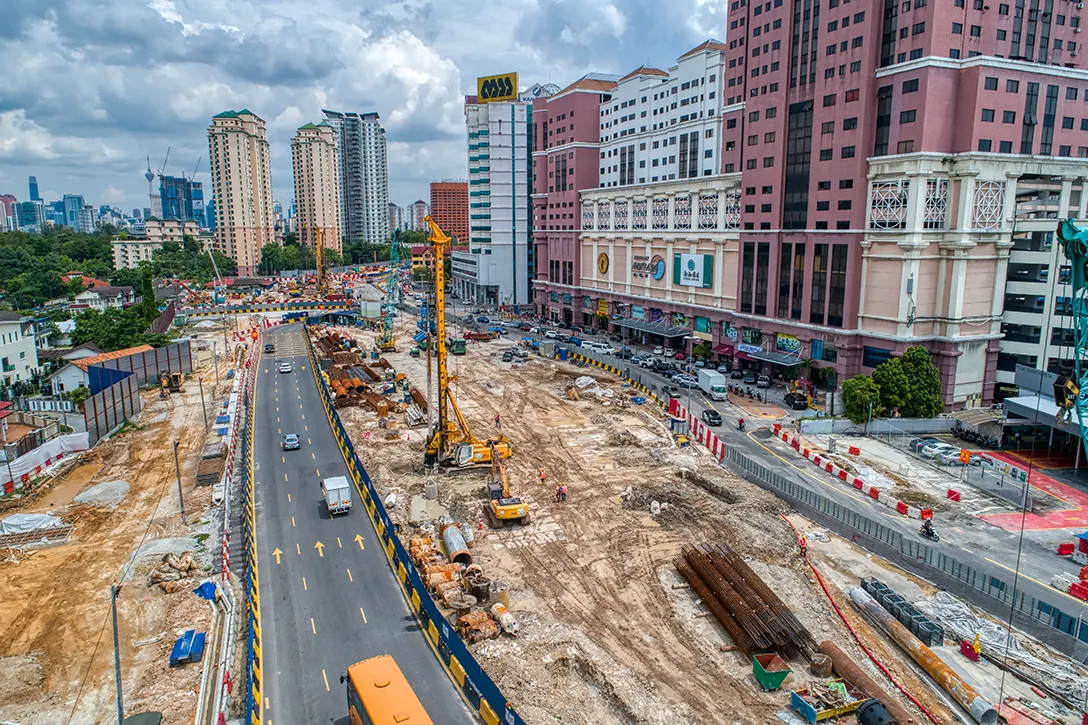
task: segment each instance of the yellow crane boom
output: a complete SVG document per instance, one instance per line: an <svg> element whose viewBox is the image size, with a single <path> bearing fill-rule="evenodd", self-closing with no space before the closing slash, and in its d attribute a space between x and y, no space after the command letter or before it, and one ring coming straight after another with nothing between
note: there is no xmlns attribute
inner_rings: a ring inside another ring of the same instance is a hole
<svg viewBox="0 0 1088 725"><path fill-rule="evenodd" d="M451 378L448 373L445 322L445 272L443 263L446 247L452 240L434 221L429 215L424 219L430 230L428 240L433 247L436 261L434 281L435 285L436 359L438 374L437 426L431 433L426 446L425 462L428 466L444 462L457 466L491 463L494 451L502 458L510 457L512 450L506 437L500 433L495 439L486 440L475 438L472 434L467 420L458 407L450 389ZM451 420L448 411L452 408L455 420Z"/></svg>

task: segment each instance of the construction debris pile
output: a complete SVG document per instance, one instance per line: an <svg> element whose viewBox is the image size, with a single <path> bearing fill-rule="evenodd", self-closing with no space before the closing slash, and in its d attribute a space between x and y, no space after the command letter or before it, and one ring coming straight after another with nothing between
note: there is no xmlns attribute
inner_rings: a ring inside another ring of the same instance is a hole
<svg viewBox="0 0 1088 725"><path fill-rule="evenodd" d="M197 566L191 551L183 551L180 556L170 553L163 555L161 564L149 573L148 586L158 585L165 593L169 594L182 589L181 581L190 578L191 573L195 573Z"/></svg>
<svg viewBox="0 0 1088 725"><path fill-rule="evenodd" d="M475 543L474 533L470 524L459 524L444 516L437 525L441 546L429 535L410 538L408 552L422 579L435 601L452 611L454 627L466 642L473 643L498 637L503 632L516 636L519 625L508 609L509 595L506 583L488 578L478 564L473 563L473 558L469 550ZM435 530L429 523L423 530Z"/></svg>
<svg viewBox="0 0 1088 725"><path fill-rule="evenodd" d="M200 459L197 466L196 481L198 485L214 485L221 479L225 465L226 457L226 447L217 436L215 441L206 444L202 451Z"/></svg>

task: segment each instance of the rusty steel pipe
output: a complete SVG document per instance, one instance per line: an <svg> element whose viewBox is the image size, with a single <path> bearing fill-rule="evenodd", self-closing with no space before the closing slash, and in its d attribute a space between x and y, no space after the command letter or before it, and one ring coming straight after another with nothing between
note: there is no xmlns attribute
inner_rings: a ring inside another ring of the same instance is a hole
<svg viewBox="0 0 1088 725"><path fill-rule="evenodd" d="M879 625L894 640L961 705L965 708L980 725L996 725L998 718L998 712L935 653L918 639L890 613L886 610L861 587L854 587L850 592L850 597L855 606Z"/></svg>
<svg viewBox="0 0 1088 725"><path fill-rule="evenodd" d="M877 700L884 706L897 725L906 725L917 721L870 677L847 655L833 642L827 639L819 645L819 651L830 658L834 671L859 689L866 696Z"/></svg>
<svg viewBox="0 0 1088 725"><path fill-rule="evenodd" d="M691 547L685 547L682 552L686 560L724 604L749 636L758 649L772 649L774 644L743 598L714 568L708 557L701 550Z"/></svg>
<svg viewBox="0 0 1088 725"><path fill-rule="evenodd" d="M673 561L674 566L726 631L734 643L746 656L755 650L754 644L728 610L682 557L676 557Z"/></svg>

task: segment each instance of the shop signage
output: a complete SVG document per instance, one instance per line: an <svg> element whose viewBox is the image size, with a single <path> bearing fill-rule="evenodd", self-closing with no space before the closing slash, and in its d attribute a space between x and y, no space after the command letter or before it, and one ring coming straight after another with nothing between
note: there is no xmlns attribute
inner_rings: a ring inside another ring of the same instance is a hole
<svg viewBox="0 0 1088 725"><path fill-rule="evenodd" d="M736 328L735 329L730 322L724 321L721 324L721 333L722 337L727 338L735 342L736 342L738 335Z"/></svg>
<svg viewBox="0 0 1088 725"><path fill-rule="evenodd" d="M651 262L649 256L641 255L632 255L631 272L633 278L646 278L650 276L651 270Z"/></svg>
<svg viewBox="0 0 1088 725"><path fill-rule="evenodd" d="M712 279L713 255L701 254L674 254L674 266L673 283L683 286L707 288L712 285Z"/></svg>
<svg viewBox="0 0 1088 725"><path fill-rule="evenodd" d="M789 354L800 355L801 351L801 342L794 336L781 333L777 334L776 347L777 350Z"/></svg>
<svg viewBox="0 0 1088 725"><path fill-rule="evenodd" d="M563 294L563 303L568 305L572 303L572 295L568 293L564 293L566 294Z"/></svg>
<svg viewBox="0 0 1088 725"><path fill-rule="evenodd" d="M600 317L607 317L609 310L609 301L606 299L597 299L597 308L596 315Z"/></svg>
<svg viewBox="0 0 1088 725"><path fill-rule="evenodd" d="M682 313L675 312L677 313L672 313L671 318L673 326L687 326L688 322L687 316Z"/></svg>
<svg viewBox="0 0 1088 725"><path fill-rule="evenodd" d="M507 73L506 74L477 78L478 98L477 102L481 104L493 102L518 100L518 73Z"/></svg>
<svg viewBox="0 0 1088 725"><path fill-rule="evenodd" d="M740 343L737 345L737 349L742 352L750 354L759 352L763 349L761 345L756 345L745 343Z"/></svg>
<svg viewBox="0 0 1088 725"><path fill-rule="evenodd" d="M597 256L597 267L599 274L604 275L608 272L609 266L609 259L607 254L602 252Z"/></svg>
<svg viewBox="0 0 1088 725"><path fill-rule="evenodd" d="M650 262L650 271L653 280L658 281L662 279L665 275L665 270L666 266L665 261L660 255L655 255Z"/></svg>
<svg viewBox="0 0 1088 725"><path fill-rule="evenodd" d="M645 320L645 310L643 307L636 305L631 305L631 318L634 320Z"/></svg>
<svg viewBox="0 0 1088 725"><path fill-rule="evenodd" d="M559 300L559 296L557 292L553 291L549 293L549 298L551 302L558 302Z"/></svg>
<svg viewBox="0 0 1088 725"><path fill-rule="evenodd" d="M583 296L582 304L583 308L588 309L592 308L592 302L590 296Z"/></svg>

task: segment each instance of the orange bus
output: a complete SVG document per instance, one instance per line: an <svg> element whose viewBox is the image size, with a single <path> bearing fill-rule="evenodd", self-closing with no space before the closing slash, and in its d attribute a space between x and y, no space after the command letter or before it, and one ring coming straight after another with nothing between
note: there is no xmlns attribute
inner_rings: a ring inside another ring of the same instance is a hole
<svg viewBox="0 0 1088 725"><path fill-rule="evenodd" d="M347 675L340 678L347 684L347 699L351 725L434 725L392 656L387 654L373 657L356 663L348 668Z"/></svg>

